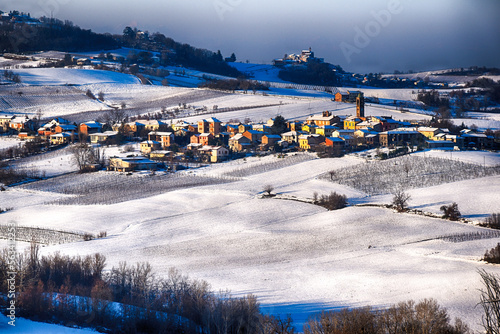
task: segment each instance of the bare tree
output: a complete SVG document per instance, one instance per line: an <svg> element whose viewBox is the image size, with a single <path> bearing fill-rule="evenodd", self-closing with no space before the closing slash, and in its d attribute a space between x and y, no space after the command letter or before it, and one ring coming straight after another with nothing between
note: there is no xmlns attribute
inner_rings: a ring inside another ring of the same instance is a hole
<svg viewBox="0 0 500 334"><path fill-rule="evenodd" d="M109 110L104 116L104 122L110 124L110 125L122 123L125 119L126 118L126 114L124 110L123 109L126 108L122 106L122 109L113 109Z"/></svg>
<svg viewBox="0 0 500 334"><path fill-rule="evenodd" d="M328 171L329 176L330 174L330 179L332 182L336 174L336 171L334 170L329 170L331 171Z"/></svg>
<svg viewBox="0 0 500 334"><path fill-rule="evenodd" d="M274 187L272 185L268 184L263 187L263 191L267 193L267 196L271 196L271 194L274 189Z"/></svg>
<svg viewBox="0 0 500 334"><path fill-rule="evenodd" d="M73 146L71 150L73 154L73 159L78 168L81 172L85 172L90 170L92 165L98 165L103 166L105 159L104 151L99 147L93 147L85 143L80 143L80 144Z"/></svg>
<svg viewBox="0 0 500 334"><path fill-rule="evenodd" d="M500 333L500 288L499 277L493 274L488 273L484 270L480 270L479 273L483 281L485 289L481 289L480 304L483 308L484 312L482 319L482 324L484 328L488 334L496 334Z"/></svg>
<svg viewBox="0 0 500 334"><path fill-rule="evenodd" d="M398 212L401 212L406 211L408 203L408 202L411 198L411 196L403 191L399 189L394 192L393 196L392 205L396 208Z"/></svg>
<svg viewBox="0 0 500 334"><path fill-rule="evenodd" d="M100 101L104 101L104 94L101 90L98 94L98 98Z"/></svg>

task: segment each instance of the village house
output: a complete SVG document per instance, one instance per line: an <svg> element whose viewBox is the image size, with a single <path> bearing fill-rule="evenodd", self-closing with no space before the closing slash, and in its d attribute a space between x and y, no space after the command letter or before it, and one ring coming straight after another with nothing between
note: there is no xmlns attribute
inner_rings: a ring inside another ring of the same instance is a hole
<svg viewBox="0 0 500 334"><path fill-rule="evenodd" d="M146 140L148 141L143 141L140 143L140 147L141 153L146 154L148 154L152 152L153 151L158 150L162 147L161 146L160 142L153 140Z"/></svg>
<svg viewBox="0 0 500 334"><path fill-rule="evenodd" d="M301 131L302 129L303 123L300 121L291 121L287 122L287 129L291 131Z"/></svg>
<svg viewBox="0 0 500 334"><path fill-rule="evenodd" d="M28 131L32 131L33 130L34 122L27 116L17 116L10 120L9 124L9 128L14 130L20 132L24 130Z"/></svg>
<svg viewBox="0 0 500 334"><path fill-rule="evenodd" d="M431 140L433 140L437 134L441 133L441 131L439 128L431 127L419 127L418 126L417 131L423 135L427 138Z"/></svg>
<svg viewBox="0 0 500 334"><path fill-rule="evenodd" d="M252 148L252 143L250 139L244 136L242 135L244 134L239 133L229 139L229 146L232 151L236 152L240 152L248 150Z"/></svg>
<svg viewBox="0 0 500 334"><path fill-rule="evenodd" d="M261 143L258 148L259 148L260 151L266 151L270 149L274 148L275 144L276 144L282 140L282 139L280 135L275 135L267 134L263 136L262 135Z"/></svg>
<svg viewBox="0 0 500 334"><path fill-rule="evenodd" d="M239 128L239 133L244 133L244 132L252 129L252 126L249 124L240 124L238 130Z"/></svg>
<svg viewBox="0 0 500 334"><path fill-rule="evenodd" d="M160 161L164 161L169 159L173 157L174 153L173 151L161 150L155 150L150 153L149 156L150 159Z"/></svg>
<svg viewBox="0 0 500 334"><path fill-rule="evenodd" d="M281 134L283 140L286 141L291 144L294 143L298 143L299 139L299 136L306 134L306 132L302 131L290 131Z"/></svg>
<svg viewBox="0 0 500 334"><path fill-rule="evenodd" d="M331 125L327 125L325 126L320 126L315 129L315 133L327 137L331 136L332 133L336 130L338 130L338 127Z"/></svg>
<svg viewBox="0 0 500 334"><path fill-rule="evenodd" d="M74 133L72 134L64 132L60 133L53 134L49 136L49 140L51 145L59 145L66 144L74 140Z"/></svg>
<svg viewBox="0 0 500 334"><path fill-rule="evenodd" d="M252 130L263 132L270 132L271 128L271 127L265 124L252 124Z"/></svg>
<svg viewBox="0 0 500 334"><path fill-rule="evenodd" d="M221 132L221 121L213 117L211 117L211 118L198 121L198 127L197 131L200 133L210 133L213 135L215 135Z"/></svg>
<svg viewBox="0 0 500 334"><path fill-rule="evenodd" d="M320 115L314 115L310 116L306 119L306 123L309 124L314 124L318 126L330 125L334 125L334 124L339 122L340 120L337 116L333 115L330 111L322 111L324 112ZM307 130L302 129L305 131Z"/></svg>
<svg viewBox="0 0 500 334"><path fill-rule="evenodd" d="M347 93L337 92L335 95L335 101L340 102L348 102L349 100L349 94Z"/></svg>
<svg viewBox="0 0 500 334"><path fill-rule="evenodd" d="M148 131L157 131L162 127L168 127L168 123L163 122L158 120L137 120L136 123L142 124L145 130Z"/></svg>
<svg viewBox="0 0 500 334"><path fill-rule="evenodd" d="M153 131L148 133L148 140L152 141L156 141L160 143L161 147L161 148L165 149L169 147L174 143L174 138L175 140L174 134L171 132L165 132Z"/></svg>
<svg viewBox="0 0 500 334"><path fill-rule="evenodd" d="M229 133L231 137L238 133L239 133L239 125L241 124L226 124L226 132L228 132Z"/></svg>
<svg viewBox="0 0 500 334"><path fill-rule="evenodd" d="M109 163L109 165L107 169L112 171L127 172L139 170L152 170L156 169L157 165L155 161L150 160L143 157L131 157L123 158L111 157Z"/></svg>
<svg viewBox="0 0 500 334"><path fill-rule="evenodd" d="M333 155L338 156L342 155L345 151L345 142L342 138L334 137L326 137L325 140L325 146L330 149L330 151Z"/></svg>
<svg viewBox="0 0 500 334"><path fill-rule="evenodd" d="M16 117L12 115L1 115L0 113L0 133L8 132L10 127L9 128L9 123Z"/></svg>
<svg viewBox="0 0 500 334"><path fill-rule="evenodd" d="M125 123L123 127L123 133L128 137L137 137L141 135L145 130L145 125L139 122L133 122ZM119 131L122 126L122 124L114 124L112 128L114 132L115 131Z"/></svg>
<svg viewBox="0 0 500 334"><path fill-rule="evenodd" d="M89 122L81 123L79 126L79 133L87 136L93 133L98 133L102 131L102 124L98 122L93 121Z"/></svg>
<svg viewBox="0 0 500 334"><path fill-rule="evenodd" d="M210 162L215 163L223 161L228 159L229 153L230 153L228 149L222 146L213 146L207 145L209 146L203 146L203 147L199 149L199 152L206 156Z"/></svg>
<svg viewBox="0 0 500 334"><path fill-rule="evenodd" d="M379 133L379 141L381 146L389 147L395 145L407 145L411 144L413 145L423 141L425 138L423 135L414 129L408 129L402 128L400 129L387 131Z"/></svg>
<svg viewBox="0 0 500 334"><path fill-rule="evenodd" d="M312 134L316 133L316 129L319 127L315 124L306 124L302 126L302 131L307 133Z"/></svg>
<svg viewBox="0 0 500 334"><path fill-rule="evenodd" d="M348 100L349 103L356 103L358 96L363 96L363 92L359 91L349 91L348 89L347 94L349 95Z"/></svg>
<svg viewBox="0 0 500 334"><path fill-rule="evenodd" d="M183 129L188 129L190 123L181 120L171 125L172 130L175 132L176 132Z"/></svg>
<svg viewBox="0 0 500 334"><path fill-rule="evenodd" d="M358 139L358 143L372 147L375 147L379 145L379 134L378 132L365 129L360 129L354 132L354 137Z"/></svg>
<svg viewBox="0 0 500 334"><path fill-rule="evenodd" d="M199 143L204 146L209 145L214 139L215 138L213 134L211 133L203 133L199 135Z"/></svg>
<svg viewBox="0 0 500 334"><path fill-rule="evenodd" d="M92 144L96 144L109 145L115 142L117 138L118 132L116 131L107 131L103 133L94 133L90 135L90 140Z"/></svg>
<svg viewBox="0 0 500 334"><path fill-rule="evenodd" d="M254 130L246 130L242 135L250 140L252 144L259 144L261 141L264 134L265 136L265 133L260 131Z"/></svg>
<svg viewBox="0 0 500 334"><path fill-rule="evenodd" d="M315 134L305 134L307 135L303 135L299 136L299 147L303 150L308 150L315 149L317 146L325 141L325 139L323 136Z"/></svg>
<svg viewBox="0 0 500 334"><path fill-rule="evenodd" d="M190 137L190 144L199 144L200 142L200 134L195 134Z"/></svg>
<svg viewBox="0 0 500 334"><path fill-rule="evenodd" d="M55 133L59 133L66 132L74 134L77 132L77 126L74 124L60 124L55 127Z"/></svg>
<svg viewBox="0 0 500 334"><path fill-rule="evenodd" d="M463 131L460 137L462 138L463 142L463 147L466 148L489 149L492 149L495 144L493 136L489 136L483 133L476 133L470 130L466 132Z"/></svg>
<svg viewBox="0 0 500 334"><path fill-rule="evenodd" d="M355 125L355 129L358 130L364 129L372 131L381 132L382 130L382 125L379 121L375 122L370 120L365 120Z"/></svg>
<svg viewBox="0 0 500 334"><path fill-rule="evenodd" d="M344 120L343 127L346 130L355 130L357 125L358 124L362 123L364 120L356 116L350 116Z"/></svg>

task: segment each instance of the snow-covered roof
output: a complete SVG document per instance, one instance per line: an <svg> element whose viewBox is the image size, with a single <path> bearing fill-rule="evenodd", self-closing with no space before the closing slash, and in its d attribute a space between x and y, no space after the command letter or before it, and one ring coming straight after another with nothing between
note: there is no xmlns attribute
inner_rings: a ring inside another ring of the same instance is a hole
<svg viewBox="0 0 500 334"><path fill-rule="evenodd" d="M150 134L148 135L153 135L166 136L170 136L174 134L171 132L162 132L156 131L152 131L148 133Z"/></svg>

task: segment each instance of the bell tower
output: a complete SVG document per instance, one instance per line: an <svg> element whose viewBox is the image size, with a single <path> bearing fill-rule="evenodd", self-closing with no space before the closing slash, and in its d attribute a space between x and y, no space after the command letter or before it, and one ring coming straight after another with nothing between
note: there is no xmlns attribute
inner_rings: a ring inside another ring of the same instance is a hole
<svg viewBox="0 0 500 334"><path fill-rule="evenodd" d="M356 107L357 117L359 118L363 118L365 117L364 108L364 97L362 92L360 92L357 97L356 100Z"/></svg>

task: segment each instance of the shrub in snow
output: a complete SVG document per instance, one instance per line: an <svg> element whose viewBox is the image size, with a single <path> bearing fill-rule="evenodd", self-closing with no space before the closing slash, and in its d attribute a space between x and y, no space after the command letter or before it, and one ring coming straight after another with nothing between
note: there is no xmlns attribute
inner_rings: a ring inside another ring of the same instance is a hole
<svg viewBox="0 0 500 334"><path fill-rule="evenodd" d="M481 224L481 226L498 229L500 229L500 213L493 213L488 217L486 218L484 223Z"/></svg>
<svg viewBox="0 0 500 334"><path fill-rule="evenodd" d="M447 206L445 205L441 206L440 209L443 213L443 218L448 219L453 221L457 221L461 216L461 214L459 210L458 209L458 204L454 202L452 204Z"/></svg>
<svg viewBox="0 0 500 334"><path fill-rule="evenodd" d="M321 195L315 202L319 205L329 210L335 210L345 208L347 205L347 197L344 195L339 194L335 192L332 192L328 195Z"/></svg>
<svg viewBox="0 0 500 334"><path fill-rule="evenodd" d="M490 263L494 263L499 264L500 262L500 242L497 246L491 249L485 253L483 260Z"/></svg>
<svg viewBox="0 0 500 334"><path fill-rule="evenodd" d="M464 334L470 333L469 327L459 319L455 319L455 324L450 324L449 317L447 311L438 304L436 300L432 299L425 299L417 303L411 301L403 302L384 310L375 310L370 307L323 312L315 317L310 318L304 327L304 334L318 334L322 333L339 334L366 333L378 334L393 333L437 333Z"/></svg>

